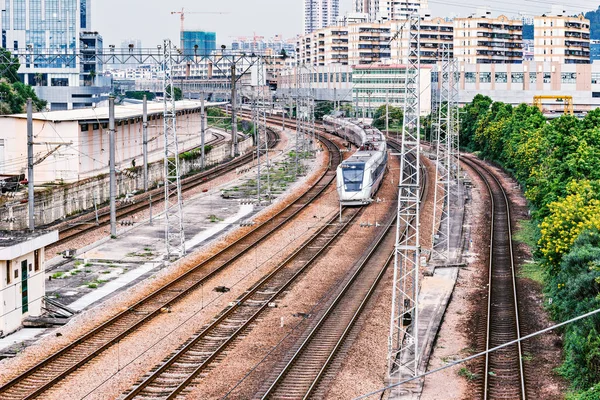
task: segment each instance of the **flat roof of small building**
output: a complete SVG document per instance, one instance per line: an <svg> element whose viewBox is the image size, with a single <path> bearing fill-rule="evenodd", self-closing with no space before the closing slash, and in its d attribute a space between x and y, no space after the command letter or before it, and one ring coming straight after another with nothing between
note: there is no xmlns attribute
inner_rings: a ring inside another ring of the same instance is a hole
<svg viewBox="0 0 600 400"><path fill-rule="evenodd" d="M30 231L14 231L0 230L0 260L12 260L23 255L42 248L51 244L58 240L58 231L37 230L32 232Z"/></svg>
<svg viewBox="0 0 600 400"><path fill-rule="evenodd" d="M33 114L33 119L37 120L55 122L85 121L97 121L102 120L107 121L109 117L109 107L95 107L93 108L88 108L58 111L41 112ZM130 119L143 116L143 104L128 104L126 105L119 105L115 106L115 121ZM201 105L201 101L187 100L176 101L176 107L177 111L198 109ZM162 114L164 111L164 102L148 102L148 115ZM9 118L26 119L28 114L15 114L11 115L3 115L2 118ZM226 103L211 103L205 102L205 107L220 105Z"/></svg>

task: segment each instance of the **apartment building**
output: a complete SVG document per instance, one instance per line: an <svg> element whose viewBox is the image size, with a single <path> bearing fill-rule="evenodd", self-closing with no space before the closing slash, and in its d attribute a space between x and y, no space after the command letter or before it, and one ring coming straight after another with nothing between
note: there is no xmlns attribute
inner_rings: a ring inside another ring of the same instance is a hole
<svg viewBox="0 0 600 400"><path fill-rule="evenodd" d="M590 63L590 21L586 19L581 15L576 17L572 16L564 16L562 10L553 15L545 15L534 17L534 60L544 62L556 62L568 64L583 64Z"/></svg>
<svg viewBox="0 0 600 400"><path fill-rule="evenodd" d="M391 46L390 41L392 36L390 24L366 23L368 24L357 24L348 26L348 35L349 39L348 54L348 59L349 65L360 65L376 63L391 58Z"/></svg>
<svg viewBox="0 0 600 400"><path fill-rule="evenodd" d="M420 46L421 64L428 65L437 63L442 57L442 49L446 47L450 49L450 57L452 57L454 40L454 25L452 21L447 21L441 18L437 17L432 19L425 19L421 21ZM409 25L404 20L390 21L392 35L395 39L391 43L391 60L407 63L410 51L410 47L415 48L417 43L409 43L411 36Z"/></svg>
<svg viewBox="0 0 600 400"><path fill-rule="evenodd" d="M398 1L392 0L354 0L353 7L355 12L368 14L370 22L380 22L406 19L419 10L428 8L428 0L402 0Z"/></svg>
<svg viewBox="0 0 600 400"><path fill-rule="evenodd" d="M503 14L496 18L491 18L489 11L465 18L455 18L454 23L454 55L457 60L472 64L515 64L522 63L523 55L523 40L522 36L523 24L522 20L511 20Z"/></svg>
<svg viewBox="0 0 600 400"><path fill-rule="evenodd" d="M305 8L304 28L305 34L313 33L316 30L330 26L335 24L339 15L339 0L304 0Z"/></svg>
<svg viewBox="0 0 600 400"><path fill-rule="evenodd" d="M352 65L369 64L386 60L405 63L408 59L410 46L415 47L416 43L409 44L411 36L410 28L405 19L381 23L369 23L365 22L325 28L298 38L296 51L298 64L321 66L333 64ZM421 43L421 64L434 64L441 59L441 49L446 46L452 49L453 43L453 23L440 18L422 20L420 37Z"/></svg>

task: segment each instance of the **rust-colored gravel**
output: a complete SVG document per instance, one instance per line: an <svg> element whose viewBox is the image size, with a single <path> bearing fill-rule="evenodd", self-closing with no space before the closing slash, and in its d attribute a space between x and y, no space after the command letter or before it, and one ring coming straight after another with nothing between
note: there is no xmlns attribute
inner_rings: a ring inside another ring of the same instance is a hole
<svg viewBox="0 0 600 400"><path fill-rule="evenodd" d="M369 228L363 227L366 223L382 222L384 218L396 212L396 202L391 200L396 197L397 183L393 184L390 176L389 172L377 196L384 202L371 204L361 218L354 223L348 231L311 269L300 281L291 287L289 293L279 300L277 309L269 310L243 341L230 351L218 368L210 372L186 398L219 399L232 388L236 383L240 383L228 398L235 399L250 399L267 377L271 375L273 367L298 336L301 329L292 330L302 320L301 313L314 315L325 305L324 300L333 294L332 288L338 286L341 278L347 276L356 259L362 255L378 229L374 227ZM337 207L337 194L331 200L331 207ZM353 385L357 385L362 379L356 376L352 379ZM262 363L261 361L271 351L275 352ZM284 340L288 334L292 334L290 338ZM258 368L251 373L253 367ZM282 344L275 348L283 340Z"/></svg>
<svg viewBox="0 0 600 400"><path fill-rule="evenodd" d="M18 357L0 362L0 382L5 382L11 377L37 362L42 358L61 348L86 332L158 288L224 247L226 242L233 240L251 228L238 228L220 240L189 256L145 281L110 299L111 306L101 305L75 317L68 325L55 331L59 336L46 337L27 349ZM71 379L67 380L55 394L63 400L68 392L67 398L80 398L86 390L92 389L115 370L117 364L122 366L156 342L164 334L198 310L198 304L208 303L210 298L215 298L212 288L215 284L192 296L176 306L171 314L165 314L157 318L140 332L147 329L149 333L144 337L136 335L124 340L119 346L115 346L97 360L87 366ZM322 152L315 164L323 166L315 169L315 173L307 178L305 183L297 186L293 192L256 217L256 221L267 221L278 210L305 191L321 174L328 162L328 158ZM265 251L257 251L252 254L254 263L246 261L246 271L242 268L234 268L232 273L218 279L231 287L243 276L256 268L256 264L269 253ZM246 288L245 284L239 283L233 291L218 300L222 303L200 314L205 320L209 319ZM290 238L310 234L309 227L315 225L315 219L300 220L285 237ZM125 380L135 380L140 372L150 364L142 357L133 364L142 369L132 374L124 370ZM174 345L162 341L156 349L159 353L155 355L159 360L171 351ZM290 240L271 243L271 255L275 256ZM178 338L173 335L173 344L189 336L189 332L182 332ZM256 273L248 276L246 280L256 280L265 271L256 271ZM198 321L199 325L190 327L192 332L206 321ZM128 348L128 341L133 342L134 350ZM119 354L117 363L114 352ZM94 372L90 373L87 368L93 368ZM188 328L191 324L185 324L183 328ZM175 319L167 321L168 316ZM148 352L151 357L154 352ZM294 244L288 247L293 248Z"/></svg>

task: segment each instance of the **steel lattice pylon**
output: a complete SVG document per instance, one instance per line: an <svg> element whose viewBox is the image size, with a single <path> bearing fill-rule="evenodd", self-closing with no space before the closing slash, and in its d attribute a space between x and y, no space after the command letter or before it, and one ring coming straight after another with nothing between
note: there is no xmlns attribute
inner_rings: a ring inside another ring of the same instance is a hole
<svg viewBox="0 0 600 400"><path fill-rule="evenodd" d="M432 259L439 263L448 261L450 254L450 215L449 206L450 184L450 175L451 167L449 142L451 125L450 121L451 109L451 88L452 84L451 73L451 48L449 44L443 44L441 51L442 59L439 73L440 91L437 109L438 120L436 126L434 144L436 148L436 166L434 204L432 238ZM438 217L440 217L439 230L437 223Z"/></svg>
<svg viewBox="0 0 600 400"><path fill-rule="evenodd" d="M420 14L415 14L410 16L409 27L409 55L406 61L405 82L406 93L405 95L398 205L397 218L392 307L388 360L390 365L388 371L390 380L398 376L415 376L418 372L419 353L418 338L418 298L420 253L419 232L420 171L419 167L420 151Z"/></svg>
<svg viewBox="0 0 600 400"><path fill-rule="evenodd" d="M173 57L174 49L170 40L164 40L164 47L164 110L164 125L165 157L164 162L165 172L165 239L168 259L173 255L181 257L185 254L185 237L183 223L183 214L181 184L179 164L179 156L176 125L177 121L175 98L175 90L172 77Z"/></svg>

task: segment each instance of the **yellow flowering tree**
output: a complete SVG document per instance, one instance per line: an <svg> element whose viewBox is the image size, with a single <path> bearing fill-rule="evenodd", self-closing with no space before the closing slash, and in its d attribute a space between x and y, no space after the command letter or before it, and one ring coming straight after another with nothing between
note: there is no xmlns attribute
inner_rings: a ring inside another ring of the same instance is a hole
<svg viewBox="0 0 600 400"><path fill-rule="evenodd" d="M567 253L578 236L585 230L595 228L600 229L600 181L572 181L567 186L568 195L564 198L548 205L549 215L540 223L541 238L539 242L539 249L544 258L547 271L552 275L556 273L562 257Z"/></svg>

